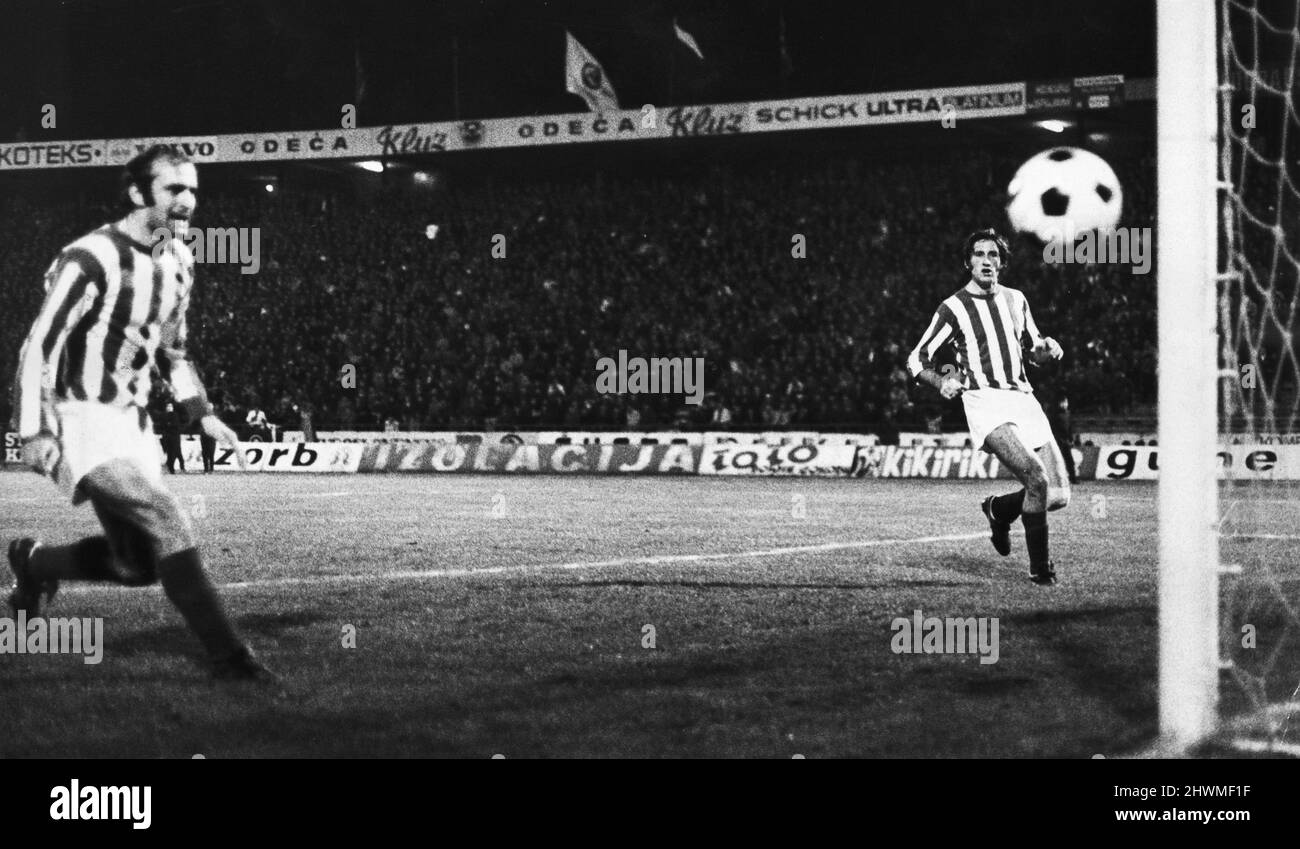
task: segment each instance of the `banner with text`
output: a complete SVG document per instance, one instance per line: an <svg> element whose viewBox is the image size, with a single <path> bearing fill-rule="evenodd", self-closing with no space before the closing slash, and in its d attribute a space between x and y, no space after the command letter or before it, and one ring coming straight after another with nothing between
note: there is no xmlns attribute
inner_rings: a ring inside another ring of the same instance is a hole
<svg viewBox="0 0 1300 849"><path fill-rule="evenodd" d="M700 448L682 445L572 445L436 444L385 443L365 446L361 454L359 472L607 474L695 474L698 468Z"/></svg>
<svg viewBox="0 0 1300 849"><path fill-rule="evenodd" d="M937 122L946 116L956 120L1021 115L1025 114L1025 83L1018 83L900 91L876 94L848 95L759 102L751 106L748 130L757 132L815 127L826 128L932 121Z"/></svg>
<svg viewBox="0 0 1300 849"><path fill-rule="evenodd" d="M0 170L119 166L154 143L163 143L189 155L198 163L223 163L339 159L372 159L463 150L507 148L572 143L726 136L744 133L873 125L1021 115L1026 113L1026 83L1005 83L738 103L661 107L649 106L600 114L574 113L478 120L433 122L350 129L328 128L314 130L211 135L38 142L0 143ZM1091 89L1091 103L1112 90L1098 81Z"/></svg>
<svg viewBox="0 0 1300 849"><path fill-rule="evenodd" d="M872 448L858 448L854 463L854 475L859 477L965 479L1011 477L1010 473L1004 470L995 456L967 447L918 446L879 446Z"/></svg>
<svg viewBox="0 0 1300 849"><path fill-rule="evenodd" d="M870 449L854 445L836 444L823 446L807 444L765 445L711 445L703 449L699 469L700 475L716 475L735 476L739 475L848 476L852 470L857 452Z"/></svg>
<svg viewBox="0 0 1300 849"><path fill-rule="evenodd" d="M354 444L340 443L301 442L289 445L274 443L239 443L246 460L248 471L298 473L314 472L345 473L357 473L362 453L362 447ZM182 446L182 456L187 473L201 472L203 468L200 446L198 440L186 440ZM233 450L218 446L214 456L214 470L218 472L240 472Z"/></svg>
<svg viewBox="0 0 1300 849"><path fill-rule="evenodd" d="M3 433L3 444L0 448L0 464L8 465L22 463L22 444L17 433L7 431Z"/></svg>
<svg viewBox="0 0 1300 849"><path fill-rule="evenodd" d="M1293 481L1300 480L1300 445L1264 445L1221 445L1218 451L1218 478L1240 480L1276 480ZM1096 471L1097 480L1154 480L1158 478L1160 448L1148 446L1104 446L1099 449Z"/></svg>

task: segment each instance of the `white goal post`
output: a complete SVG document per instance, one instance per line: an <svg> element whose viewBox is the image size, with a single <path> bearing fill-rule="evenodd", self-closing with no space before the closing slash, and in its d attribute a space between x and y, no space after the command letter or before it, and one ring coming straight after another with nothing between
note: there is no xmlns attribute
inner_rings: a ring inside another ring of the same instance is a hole
<svg viewBox="0 0 1300 849"><path fill-rule="evenodd" d="M1157 0L1157 120L1158 414L1159 473L1158 488L1159 555L1159 724L1162 747L1182 752L1214 732L1218 719L1219 654L1218 597L1219 544L1216 463L1218 436L1217 243L1218 57L1214 0Z"/></svg>

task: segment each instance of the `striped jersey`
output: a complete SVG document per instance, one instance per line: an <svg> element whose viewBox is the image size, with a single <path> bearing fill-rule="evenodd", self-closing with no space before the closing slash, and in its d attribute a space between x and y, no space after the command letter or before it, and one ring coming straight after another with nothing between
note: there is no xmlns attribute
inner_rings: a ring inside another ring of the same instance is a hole
<svg viewBox="0 0 1300 849"><path fill-rule="evenodd" d="M988 294L972 282L941 302L923 336L908 358L908 371L914 379L924 370L933 367L935 357L945 344L952 344L956 350L963 386L968 389L996 388L1032 392L1032 387L1026 377L1023 351L1039 344L1043 338L1033 319L1026 299L1021 291L996 284Z"/></svg>
<svg viewBox="0 0 1300 849"><path fill-rule="evenodd" d="M173 383L177 399L207 399L196 373L186 358L186 314L193 277L193 257L181 240L173 239L153 251L110 223L76 240L62 250L45 275L46 298L22 348L15 385L13 424L22 439L44 431L56 433L53 404L68 400L91 401L122 408L145 408L151 389L153 367Z"/></svg>

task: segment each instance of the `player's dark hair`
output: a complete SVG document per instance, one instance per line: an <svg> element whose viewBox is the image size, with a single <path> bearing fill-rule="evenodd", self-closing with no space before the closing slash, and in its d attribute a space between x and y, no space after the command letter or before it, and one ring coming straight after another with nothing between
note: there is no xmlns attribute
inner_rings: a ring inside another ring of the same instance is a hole
<svg viewBox="0 0 1300 849"><path fill-rule="evenodd" d="M134 184L140 191L147 206L154 203L151 186L154 175L154 164L160 160L176 165L188 163L192 161L188 155L174 150L166 145L158 143L151 146L135 156L127 163L121 175L119 200L128 210L135 207L129 195L129 188Z"/></svg>
<svg viewBox="0 0 1300 849"><path fill-rule="evenodd" d="M970 256L974 246L977 242L986 240L994 242L999 251L1002 266L1005 267L1009 265L1011 254L1008 242L994 228L987 228L973 232L967 236L963 243L962 260L964 266L970 268Z"/></svg>

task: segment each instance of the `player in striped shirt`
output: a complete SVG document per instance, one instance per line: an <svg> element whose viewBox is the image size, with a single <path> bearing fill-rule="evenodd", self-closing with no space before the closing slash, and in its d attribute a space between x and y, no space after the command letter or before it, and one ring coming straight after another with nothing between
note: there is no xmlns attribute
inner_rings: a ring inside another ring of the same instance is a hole
<svg viewBox="0 0 1300 849"><path fill-rule="evenodd" d="M161 485L161 454L145 411L154 368L173 385L178 402L200 422L202 432L232 448L242 462L234 433L214 415L196 371L186 357L186 319L194 261L180 237L197 205L197 169L188 159L158 144L130 160L123 175L123 200L131 209L123 218L77 239L62 250L45 276L46 298L20 353L15 389L13 426L22 440L24 460L37 472L50 476L76 504L90 501L105 533L62 546L46 546L29 537L13 540L8 553L16 581L8 602L16 615L40 616L42 599L52 600L61 580L109 581L129 585L159 583L205 647L218 677L252 679L272 677L238 636L202 566L191 527L176 498Z"/></svg>
<svg viewBox="0 0 1300 849"><path fill-rule="evenodd" d="M1010 258L1007 242L993 229L974 232L963 243L963 260L971 276L966 285L941 303L925 333L907 361L910 375L938 389L945 400L961 396L974 446L993 454L1024 486L1015 492L985 499L981 507L990 525L992 545L1003 556L1010 554L1010 525L1018 516L1023 521L1030 560L1030 579L1041 585L1055 584L1055 567L1049 556L1046 512L1068 506L1070 494L1066 465L1026 375L1026 358L1035 365L1064 355L1058 342L1039 333L1023 292L1001 285L998 277ZM935 356L946 344L955 347L959 366L935 369Z"/></svg>

